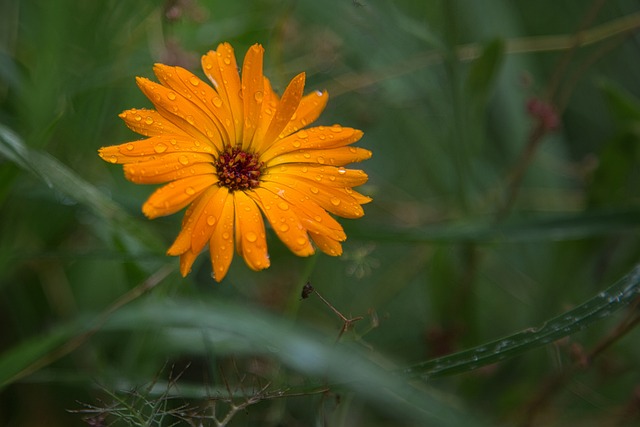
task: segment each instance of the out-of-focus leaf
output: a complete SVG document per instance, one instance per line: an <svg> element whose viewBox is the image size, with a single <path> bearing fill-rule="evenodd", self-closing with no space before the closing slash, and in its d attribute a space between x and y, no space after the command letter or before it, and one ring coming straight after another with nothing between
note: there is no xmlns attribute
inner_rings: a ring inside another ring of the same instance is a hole
<svg viewBox="0 0 640 427"><path fill-rule="evenodd" d="M636 98L632 96L629 92L622 89L615 83L608 81L603 81L600 85L601 89L605 95L612 115L615 120L623 124L627 124L630 122L640 122L640 101Z"/></svg>
<svg viewBox="0 0 640 427"><path fill-rule="evenodd" d="M102 217L111 224L114 232L119 233L123 241L126 242L131 252L148 251L162 252L163 245L156 236L152 234L144 224L129 215L116 203L107 197L99 190L76 174L70 169L53 157L43 152L29 148L23 142L20 137L5 126L0 125L0 155L24 169L32 173L44 182L48 187L62 193L93 211L98 217Z"/></svg>
<svg viewBox="0 0 640 427"><path fill-rule="evenodd" d="M471 64L466 81L466 93L474 102L477 106L481 106L485 104L494 86L501 68L502 62L504 55L504 42L500 39L496 39L486 45L483 50L480 56Z"/></svg>
<svg viewBox="0 0 640 427"><path fill-rule="evenodd" d="M414 242L437 242L441 243L454 242L512 242L535 241L567 241L607 235L640 229L640 211L636 209L615 210L581 213L532 215L526 218L511 219L498 224L491 219L481 219L474 221L443 223L424 227L396 228L388 226L380 227L364 222L349 224L348 233L351 237L370 240Z"/></svg>
<svg viewBox="0 0 640 427"><path fill-rule="evenodd" d="M640 298L640 266L638 266L626 276L608 288L577 307L549 320L539 327L530 329L490 342L481 345L471 349L415 365L401 371L406 375L426 377L443 376L468 371L518 355L537 347L543 346L564 337L583 329L595 322L609 317L632 302Z"/></svg>

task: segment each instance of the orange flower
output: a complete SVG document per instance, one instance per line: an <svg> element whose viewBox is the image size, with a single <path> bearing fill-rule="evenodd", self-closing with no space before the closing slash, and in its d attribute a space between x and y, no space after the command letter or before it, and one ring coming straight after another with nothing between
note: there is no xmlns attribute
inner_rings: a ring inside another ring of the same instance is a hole
<svg viewBox="0 0 640 427"><path fill-rule="evenodd" d="M232 261L234 247L251 269L259 270L270 267L263 214L277 235L291 251L300 256L308 256L314 253L314 245L331 256L342 254L341 242L347 239L342 227L329 213L346 218L358 218L364 214L361 205L372 200L351 189L366 182L368 177L363 171L343 168L347 164L371 158L370 150L349 146L362 137L362 131L337 125L303 129L320 115L328 99L327 92L316 92L303 96L305 73L294 76L280 99L263 73L263 48L256 44L249 49L245 57L240 78L232 46L225 42L202 57L202 67L213 88L184 68L155 64L154 71L161 84L137 77L138 86L157 109L130 109L119 115L132 130L149 138L114 146L100 148L99 154L105 161L123 164L126 178L133 182L147 184L168 183L155 191L143 205L142 212L151 219L175 213L188 205L179 235L168 251L169 255L180 256L180 269L183 276L188 274L196 257L208 243L215 280L222 281Z"/></svg>

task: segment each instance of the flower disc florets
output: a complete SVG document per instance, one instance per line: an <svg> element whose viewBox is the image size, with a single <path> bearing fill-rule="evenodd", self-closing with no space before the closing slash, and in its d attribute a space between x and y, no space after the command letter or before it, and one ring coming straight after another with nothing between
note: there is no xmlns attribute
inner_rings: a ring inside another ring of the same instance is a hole
<svg viewBox="0 0 640 427"><path fill-rule="evenodd" d="M227 147L227 149L220 155L215 163L216 172L218 176L220 184L228 188L230 192L241 190L247 190L257 187L260 183L259 179L262 173L262 168L264 163L260 161L258 156L252 153L248 153L242 150L241 147Z"/></svg>

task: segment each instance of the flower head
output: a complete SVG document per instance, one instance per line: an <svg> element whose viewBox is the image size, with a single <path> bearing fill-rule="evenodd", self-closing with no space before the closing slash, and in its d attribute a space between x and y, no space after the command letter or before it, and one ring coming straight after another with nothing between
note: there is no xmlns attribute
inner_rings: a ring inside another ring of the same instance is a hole
<svg viewBox="0 0 640 427"><path fill-rule="evenodd" d="M151 184L168 183L155 191L143 205L142 212L150 219L175 213L188 206L179 235L168 251L169 255L180 256L180 269L183 276L187 275L196 257L208 243L215 280L221 281L227 273L235 248L251 269L260 270L270 266L263 215L282 242L298 256L308 256L314 253L314 246L328 254L336 256L342 253L341 242L347 239L342 227L330 214L348 218L358 218L364 214L361 205L372 200L351 188L367 182L367 176L363 171L344 168L350 163L369 159L371 151L350 145L361 138L362 131L338 125L304 128L318 118L329 98L327 92L316 92L303 96L305 73L295 76L280 98L273 90L268 79L262 75L263 49L260 45L253 45L246 54L240 76L232 46L224 43L202 57L203 70L213 87L183 68L156 64L154 71L160 83L137 77L138 86L154 105L155 109L131 109L119 114L127 126L147 139L101 148L98 154L107 162L123 164L126 178L135 183Z"/></svg>

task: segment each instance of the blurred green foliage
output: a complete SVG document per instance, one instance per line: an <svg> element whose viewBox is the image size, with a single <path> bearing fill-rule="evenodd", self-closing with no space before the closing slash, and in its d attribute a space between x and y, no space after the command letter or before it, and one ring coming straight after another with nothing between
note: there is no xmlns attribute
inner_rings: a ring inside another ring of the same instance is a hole
<svg viewBox="0 0 640 427"><path fill-rule="evenodd" d="M94 1L0 0L0 426L149 425L193 424L214 425L211 408L216 401L218 421L232 425L299 426L475 425L630 426L639 423L638 399L640 347L634 327L638 320L640 195L640 101L639 8L636 1L377 0L276 1L170 0ZM134 76L151 77L153 62L181 65L200 75L199 57L225 40L233 44L240 61L247 47L259 41L266 48L265 72L279 93L297 72L307 72L307 91L327 89L331 99L318 124L342 123L365 131L361 144L375 155L362 165L371 178L361 191L373 197L362 220L341 220L349 236L343 257L295 258L272 234L269 239L272 268L255 274L237 258L223 283L215 284L204 256L185 280L177 273L177 260L163 255L180 228L180 214L147 222L139 208L152 189L126 182L120 169L99 159L96 149L138 138L116 116L125 109L152 107L135 86ZM299 293L308 279L317 292L302 300ZM350 319L363 318L345 324L318 295Z"/></svg>

